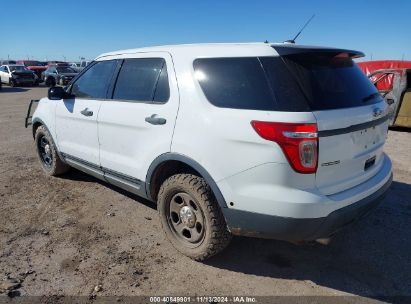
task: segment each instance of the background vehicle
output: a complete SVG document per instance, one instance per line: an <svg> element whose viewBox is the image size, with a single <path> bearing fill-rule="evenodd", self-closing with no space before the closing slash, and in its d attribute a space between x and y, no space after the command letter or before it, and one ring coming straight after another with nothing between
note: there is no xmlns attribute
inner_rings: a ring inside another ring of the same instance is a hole
<svg viewBox="0 0 411 304"><path fill-rule="evenodd" d="M392 114L390 125L394 126L398 126L411 128L411 61L383 60L385 61L369 61L357 63L359 66L375 85L390 107Z"/></svg>
<svg viewBox="0 0 411 304"><path fill-rule="evenodd" d="M80 64L79 62L75 63L77 62L70 62L69 64L68 62L68 66L78 71L80 70Z"/></svg>
<svg viewBox="0 0 411 304"><path fill-rule="evenodd" d="M63 61L48 61L46 66L49 67L49 66L58 65L68 65L68 63Z"/></svg>
<svg viewBox="0 0 411 304"><path fill-rule="evenodd" d="M15 60L0 60L0 66L3 65L10 65L14 64L13 65L17 64Z"/></svg>
<svg viewBox="0 0 411 304"><path fill-rule="evenodd" d="M33 71L29 70L22 65L4 65L0 67L0 72L1 82L11 86L22 85L34 85L38 84L38 78Z"/></svg>
<svg viewBox="0 0 411 304"><path fill-rule="evenodd" d="M203 260L222 250L229 242L231 234L297 241L328 237L346 225L360 218L380 203L392 180L391 161L383 151L388 127L388 105L352 59L364 55L358 51L287 44L252 43L248 44L205 44L156 47L107 53L100 56L66 88L50 87L48 98L41 99L33 117L33 132L41 166L48 175L59 175L72 166L157 203L162 226L169 240L179 251L196 260Z"/></svg>
<svg viewBox="0 0 411 304"><path fill-rule="evenodd" d="M86 67L86 66L92 62L93 61L87 61L83 60L80 62L79 69L80 71Z"/></svg>
<svg viewBox="0 0 411 304"><path fill-rule="evenodd" d="M69 83L78 73L78 71L68 66L49 66L45 72L44 73L44 80L46 85L49 86L55 86L56 84L65 85Z"/></svg>
<svg viewBox="0 0 411 304"><path fill-rule="evenodd" d="M46 67L39 61L31 60L16 60L17 64L21 64L25 66L27 69L32 70L37 76L39 81L41 79L41 75L44 70L45 72Z"/></svg>

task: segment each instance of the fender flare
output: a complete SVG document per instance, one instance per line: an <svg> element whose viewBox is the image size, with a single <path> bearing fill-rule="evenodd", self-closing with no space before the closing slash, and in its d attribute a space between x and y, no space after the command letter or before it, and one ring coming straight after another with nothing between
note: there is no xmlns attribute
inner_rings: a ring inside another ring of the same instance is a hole
<svg viewBox="0 0 411 304"><path fill-rule="evenodd" d="M223 196L221 192L216 183L209 173L197 162L191 158L182 154L170 152L161 155L156 158L151 164L147 172L145 185L146 187L146 192L147 196L150 200L154 201L151 194L150 187L151 179L155 171L163 162L171 160L178 161L182 162L196 170L203 177L210 187L213 192L216 199L218 203L221 208L227 208L227 205Z"/></svg>
<svg viewBox="0 0 411 304"><path fill-rule="evenodd" d="M54 142L54 139L52 135L52 134L47 126L42 119L41 119L37 117L32 120L32 126L33 126L32 128L33 138L35 138L34 125L37 123L39 123L45 127L50 134L53 139Z"/></svg>

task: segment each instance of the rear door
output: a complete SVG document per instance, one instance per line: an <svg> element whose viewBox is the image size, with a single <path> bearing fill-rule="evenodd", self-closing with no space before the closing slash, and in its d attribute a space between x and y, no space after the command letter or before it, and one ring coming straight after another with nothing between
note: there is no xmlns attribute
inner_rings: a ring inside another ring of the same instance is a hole
<svg viewBox="0 0 411 304"><path fill-rule="evenodd" d="M118 63L114 60L109 61L101 61L97 62L83 73L71 86L70 91L75 97L58 101L56 109L56 130L57 140L60 152L64 153L69 158L88 163L90 165L99 166L99 148L97 124L97 117L102 101L106 99L109 84L113 76L114 69Z"/></svg>
<svg viewBox="0 0 411 304"><path fill-rule="evenodd" d="M98 116L98 122L100 149L100 163L106 173L106 178L115 184L117 178L129 181L134 184L145 180L148 168L154 159L164 153L169 152L179 103L179 98L172 60L170 54L163 52L154 53L143 53L124 56L119 73L112 91L112 99L103 102Z"/></svg>
<svg viewBox="0 0 411 304"><path fill-rule="evenodd" d="M384 163L383 146L387 135L388 123L388 106L373 85L352 60L347 53L319 52L310 53L296 54L283 57L289 69L295 78L313 113L317 120L319 140L318 168L316 174L316 183L321 192L327 195L339 192L355 186L365 181L377 173Z"/></svg>

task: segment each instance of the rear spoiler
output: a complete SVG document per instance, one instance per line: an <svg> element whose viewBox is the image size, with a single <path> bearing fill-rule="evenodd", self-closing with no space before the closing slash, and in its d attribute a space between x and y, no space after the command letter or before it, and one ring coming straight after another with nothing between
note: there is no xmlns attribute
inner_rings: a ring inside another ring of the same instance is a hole
<svg viewBox="0 0 411 304"><path fill-rule="evenodd" d="M335 48L331 48L312 46L307 46L291 44L271 44L271 47L275 49L280 56L308 53L332 53L339 54L343 53L347 54L352 58L358 58L363 57L366 55L359 51L344 49Z"/></svg>

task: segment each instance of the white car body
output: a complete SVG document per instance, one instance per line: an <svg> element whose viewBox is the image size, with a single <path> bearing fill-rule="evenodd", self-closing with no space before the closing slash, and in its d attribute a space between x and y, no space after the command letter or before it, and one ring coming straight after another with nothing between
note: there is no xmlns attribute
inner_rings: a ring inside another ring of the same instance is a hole
<svg viewBox="0 0 411 304"><path fill-rule="evenodd" d="M198 58L268 57L279 56L273 45L262 43L242 44L208 44L152 47L106 53L96 58L95 62L133 58L162 58L166 62L170 93L169 101L163 103L141 102L127 102L103 98L95 99L75 98L59 101L42 98L33 116L34 129L42 123L48 128L60 153L67 163L88 173L154 201L158 187L153 180L162 164L171 161L185 164L203 176L210 185L219 203L231 233L241 235L264 236L289 240L309 240L322 237L345 224L338 216L338 212L344 209L354 218L357 214L356 209L381 199L392 179L391 161L383 151L388 125L387 106L383 101L365 106L319 111L265 111L216 107L208 101L195 74L193 63ZM251 121L317 124L319 138L318 167L313 174L302 174L294 171L278 143L261 138L251 126ZM166 119L166 124L154 125L145 120L153 115ZM363 163L374 157L373 166L366 170ZM80 114L84 110L92 112L91 117Z"/></svg>
<svg viewBox="0 0 411 304"><path fill-rule="evenodd" d="M9 65L4 65L0 66L0 81L5 84L10 84L11 79L14 79L15 83L18 84L29 84L33 85L38 79L37 75L36 75L31 71L25 68L23 65L19 64L11 64ZM16 79L13 78L13 68L15 67L20 68L24 71L23 72L24 77L20 77Z"/></svg>

